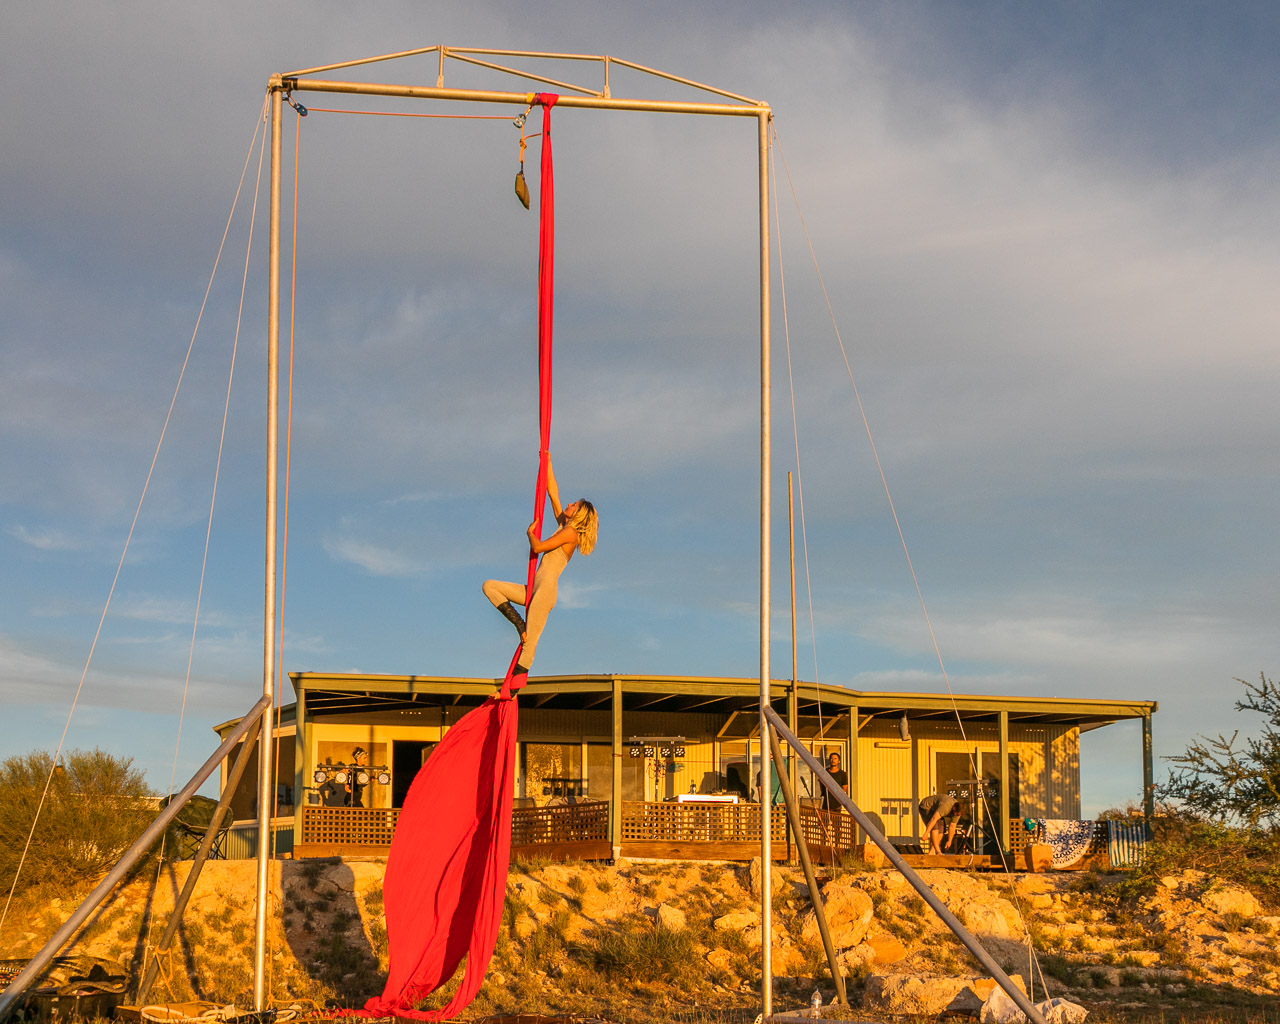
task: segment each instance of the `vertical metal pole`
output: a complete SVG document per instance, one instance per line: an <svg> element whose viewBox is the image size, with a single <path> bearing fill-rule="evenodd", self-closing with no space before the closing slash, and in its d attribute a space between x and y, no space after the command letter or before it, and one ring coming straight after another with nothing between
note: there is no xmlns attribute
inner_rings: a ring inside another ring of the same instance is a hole
<svg viewBox="0 0 1280 1024"><path fill-rule="evenodd" d="M788 523L789 545L791 642L791 684L788 703L788 727L798 735L798 665L796 603L794 526L794 508L792 478L792 474L789 470L787 475L788 489ZM798 791L798 761L794 758L790 758L788 764L789 781L793 792ZM797 842L801 841L797 835Z"/></svg>
<svg viewBox="0 0 1280 1024"><path fill-rule="evenodd" d="M847 713L849 720L848 724L849 742L846 761L847 787L848 795L857 803L860 793L859 784L859 709L856 705L848 709Z"/></svg>
<svg viewBox="0 0 1280 1024"><path fill-rule="evenodd" d="M295 707L295 766L294 797L294 845L302 842L304 799L307 783L312 777L313 767L307 763L307 754L310 748L309 739L309 724L307 720L306 689L298 686Z"/></svg>
<svg viewBox="0 0 1280 1024"><path fill-rule="evenodd" d="M772 1013L771 938L771 764L765 711L769 704L770 662L770 535L771 517L770 494L770 415L771 393L770 360L770 280L768 200L769 171L768 166L770 111L766 108L758 114L761 335L761 472L760 641L760 723L759 727L761 776L762 858L761 886L762 954L762 1014L766 1022Z"/></svg>
<svg viewBox="0 0 1280 1024"><path fill-rule="evenodd" d="M1000 834L998 838L1002 861L1008 870L1007 856L1011 845L1011 824L1010 820L1011 802L1011 770L1009 746L1009 715L1007 709L998 712L999 757L1001 776L1000 782L999 809L1001 824Z"/></svg>
<svg viewBox="0 0 1280 1024"><path fill-rule="evenodd" d="M267 361L267 430L263 694L268 700L259 734L258 827L254 1002L256 1012L266 1010L265 970L268 920L268 883L270 866L271 816L275 792L272 760L274 732L276 574L276 508L278 463L278 415L280 224L282 89L278 78L271 81L271 155L270 176Z"/></svg>
<svg viewBox="0 0 1280 1024"><path fill-rule="evenodd" d="M1151 711L1143 712L1141 723L1142 729L1143 774L1144 779L1143 792L1143 813L1147 837L1150 838L1153 825L1154 809L1153 737Z"/></svg>
<svg viewBox="0 0 1280 1024"><path fill-rule="evenodd" d="M623 692L622 681L615 675L611 681L612 754L613 768L611 783L611 843L613 858L617 861L622 855L623 795L623 760L622 745L623 723Z"/></svg>

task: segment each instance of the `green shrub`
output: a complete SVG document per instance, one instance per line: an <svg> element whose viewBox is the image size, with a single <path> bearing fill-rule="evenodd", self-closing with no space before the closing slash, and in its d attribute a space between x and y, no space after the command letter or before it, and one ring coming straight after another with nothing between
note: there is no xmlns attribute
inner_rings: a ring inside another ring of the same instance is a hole
<svg viewBox="0 0 1280 1024"><path fill-rule="evenodd" d="M1248 889L1265 904L1275 907L1280 898L1280 834L1236 827L1217 821L1206 820L1184 812L1170 811L1155 819L1153 839L1148 842L1143 864L1114 889L1116 896L1123 900L1144 896L1154 892L1161 878L1190 869L1202 871L1222 881Z"/></svg>
<svg viewBox="0 0 1280 1024"><path fill-rule="evenodd" d="M96 747L93 751L73 750L65 753L55 771L53 755L43 750L9 757L0 762L0 882L6 891L16 878L16 892L51 886L65 892L96 877L113 867L158 814L155 797L131 758L115 756Z"/></svg>

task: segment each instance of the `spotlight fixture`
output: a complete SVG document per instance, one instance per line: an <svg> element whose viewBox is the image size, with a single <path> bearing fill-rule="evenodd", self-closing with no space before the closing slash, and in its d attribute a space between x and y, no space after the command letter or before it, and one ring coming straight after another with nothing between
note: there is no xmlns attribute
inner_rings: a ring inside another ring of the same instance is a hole
<svg viewBox="0 0 1280 1024"><path fill-rule="evenodd" d="M312 776L314 782L318 787L330 782L345 785L354 780L355 784L363 787L373 782L379 785L386 786L391 784L392 778L390 771L384 766L340 765L325 765L316 767Z"/></svg>
<svg viewBox="0 0 1280 1024"><path fill-rule="evenodd" d="M904 711L901 716L899 724L899 728L900 736L903 741L910 741L911 738L909 730L908 717L906 712Z"/></svg>

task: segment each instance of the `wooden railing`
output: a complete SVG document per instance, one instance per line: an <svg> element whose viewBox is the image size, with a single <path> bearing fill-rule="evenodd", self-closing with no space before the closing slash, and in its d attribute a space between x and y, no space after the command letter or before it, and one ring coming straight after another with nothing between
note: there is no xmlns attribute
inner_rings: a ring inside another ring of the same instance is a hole
<svg viewBox="0 0 1280 1024"><path fill-rule="evenodd" d="M629 801L622 805L621 837L626 856L701 859L750 859L760 854L762 819L760 806L755 804L709 804L666 802L657 803ZM770 811L770 841L774 856L786 857L786 829L785 810L774 806Z"/></svg>
<svg viewBox="0 0 1280 1024"><path fill-rule="evenodd" d="M612 854L609 839L609 804L603 800L564 806L514 809L512 813L512 855L531 855L583 859L608 859ZM303 807L301 834L295 844L295 855L300 857L350 854L385 855L388 851L399 815L399 809L372 809L341 807Z"/></svg>
<svg viewBox="0 0 1280 1024"><path fill-rule="evenodd" d="M609 805L607 801L585 801L570 805L515 809L512 813L511 845L513 858L523 856L546 857L558 860L610 859L612 855L609 833Z"/></svg>

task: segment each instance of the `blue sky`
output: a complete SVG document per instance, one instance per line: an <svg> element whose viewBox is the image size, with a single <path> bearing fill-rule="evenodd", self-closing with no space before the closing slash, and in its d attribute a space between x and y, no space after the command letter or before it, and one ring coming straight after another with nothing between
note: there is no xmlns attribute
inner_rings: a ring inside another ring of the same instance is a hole
<svg viewBox="0 0 1280 1024"><path fill-rule="evenodd" d="M1194 735L1250 727L1231 707L1239 678L1274 672L1277 490L1277 140L1280 17L1269 4L550 4L531 11L506 4L87 4L8 5L0 14L0 195L0 546L7 586L0 590L0 755L57 745L162 425L270 73L435 43L615 55L768 101L955 691L1157 699L1156 754L1178 753ZM511 197L517 132L505 121L431 122L315 115L304 123L288 596L284 608L286 669L491 675L504 668L511 635L478 592L480 580L519 573L536 453L534 374L536 223ZM599 550L573 564L539 653L537 671L756 674L758 352L752 123L562 110L555 113L558 199L557 400L552 447L567 492L592 496L603 513ZM940 675L789 194L780 175L782 241L816 643L800 649L801 675L866 689L937 690ZM246 238L248 198L240 209L121 579L66 741L135 755L157 789L170 779ZM262 238L255 244L177 774L183 780L210 750L210 725L242 713L260 689L265 277ZM1137 730L1114 726L1084 739L1086 811L1136 798L1141 784ZM796 464L781 302L775 302L775 496ZM775 532L776 675L789 671L784 518ZM379 69L391 81L434 82L431 58ZM450 69L449 85L495 85L475 71ZM652 88L615 71L615 95ZM556 72L595 82L581 64Z"/></svg>

